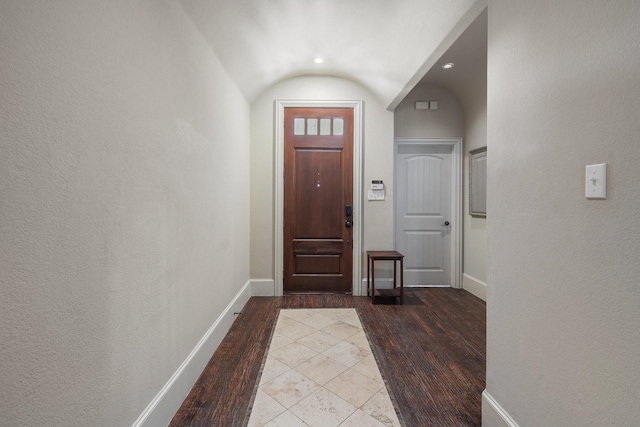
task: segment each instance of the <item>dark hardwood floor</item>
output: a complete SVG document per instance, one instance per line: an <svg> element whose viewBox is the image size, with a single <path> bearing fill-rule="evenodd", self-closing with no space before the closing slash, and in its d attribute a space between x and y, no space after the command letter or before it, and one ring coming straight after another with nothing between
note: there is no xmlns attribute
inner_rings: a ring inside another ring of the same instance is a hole
<svg viewBox="0 0 640 427"><path fill-rule="evenodd" d="M466 291L447 288L405 289L405 305L372 305L369 298L340 295L297 295L282 297L252 297L248 302L173 419L169 426L243 426L258 381L261 365L280 308L356 308L391 394L399 408L406 426L481 426L481 394L485 387L485 303Z"/></svg>

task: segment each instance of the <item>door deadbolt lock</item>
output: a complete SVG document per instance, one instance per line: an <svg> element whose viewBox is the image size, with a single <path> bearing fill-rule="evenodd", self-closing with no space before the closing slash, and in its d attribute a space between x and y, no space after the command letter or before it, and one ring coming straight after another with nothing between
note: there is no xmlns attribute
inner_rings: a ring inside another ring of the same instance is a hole
<svg viewBox="0 0 640 427"><path fill-rule="evenodd" d="M349 219L348 218L345 222L346 229L347 228L351 228L352 226L352 221Z"/></svg>

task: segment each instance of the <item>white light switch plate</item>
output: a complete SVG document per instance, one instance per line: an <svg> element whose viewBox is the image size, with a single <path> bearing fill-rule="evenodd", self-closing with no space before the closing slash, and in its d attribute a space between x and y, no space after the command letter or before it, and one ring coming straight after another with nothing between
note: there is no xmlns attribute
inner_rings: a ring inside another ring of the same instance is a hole
<svg viewBox="0 0 640 427"><path fill-rule="evenodd" d="M586 166L585 179L585 197L589 199L606 199L606 162L601 164L589 165Z"/></svg>

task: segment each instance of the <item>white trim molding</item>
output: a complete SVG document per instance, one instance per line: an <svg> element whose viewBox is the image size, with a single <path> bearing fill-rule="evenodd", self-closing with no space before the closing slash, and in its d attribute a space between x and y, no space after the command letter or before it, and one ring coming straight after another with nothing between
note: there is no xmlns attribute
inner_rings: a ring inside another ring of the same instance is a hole
<svg viewBox="0 0 640 427"><path fill-rule="evenodd" d="M251 296L275 296L275 283L273 279L251 279Z"/></svg>
<svg viewBox="0 0 640 427"><path fill-rule="evenodd" d="M451 287L456 288L462 288L462 238L463 222L462 218L463 170L462 166L463 158L462 152L463 138L395 138L394 158L397 155L399 145L430 145L451 146L452 160L452 166L451 173L452 179L451 183L452 187L451 208L452 215L451 226L451 252L450 256L451 260ZM396 172L395 168L396 160L394 159L394 179ZM395 215L395 204L394 206L394 217ZM397 182L396 178L393 185ZM394 228L394 237L396 232Z"/></svg>
<svg viewBox="0 0 640 427"><path fill-rule="evenodd" d="M251 296L251 282L248 280L200 340L188 356L132 425L132 427L151 427L168 425L216 350L229 330L235 319L234 313L240 313Z"/></svg>
<svg viewBox="0 0 640 427"><path fill-rule="evenodd" d="M511 417L485 389L482 394L482 427L520 427Z"/></svg>
<svg viewBox="0 0 640 427"><path fill-rule="evenodd" d="M376 277L375 280L376 289L389 289L393 288L393 282L394 284L393 278L388 277L384 277L380 278ZM368 277L363 277L361 280L361 285L360 294L363 296L367 296Z"/></svg>
<svg viewBox="0 0 640 427"><path fill-rule="evenodd" d="M387 277L380 278L376 277L375 279L376 289L389 289L393 288L393 278ZM445 285L404 285L404 289L427 288L448 288L451 286ZM366 297L367 293L368 279L364 276L361 281L361 295Z"/></svg>
<svg viewBox="0 0 640 427"><path fill-rule="evenodd" d="M361 279L362 227L362 188L363 182L362 177L363 115L363 100L348 101L276 100L274 105L275 111L275 144L276 148L275 157L275 212L274 219L275 241L275 288L275 296L283 296L283 262L284 238L283 234L284 224L284 108L350 108L354 109L353 162L353 264L352 291L354 296L362 295L359 284Z"/></svg>
<svg viewBox="0 0 640 427"><path fill-rule="evenodd" d="M463 289L467 291L486 302L487 283L473 277L465 273L464 272L462 280Z"/></svg>

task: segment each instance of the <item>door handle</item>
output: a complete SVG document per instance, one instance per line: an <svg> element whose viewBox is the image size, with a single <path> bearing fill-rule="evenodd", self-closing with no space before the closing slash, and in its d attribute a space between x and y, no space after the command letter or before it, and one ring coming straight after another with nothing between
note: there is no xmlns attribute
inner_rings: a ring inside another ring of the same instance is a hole
<svg viewBox="0 0 640 427"><path fill-rule="evenodd" d="M449 221L445 221L444 226L449 226L450 224L450 222Z"/></svg>
<svg viewBox="0 0 640 427"><path fill-rule="evenodd" d="M345 222L346 229L347 228L351 228L352 226L352 220L348 219Z"/></svg>

